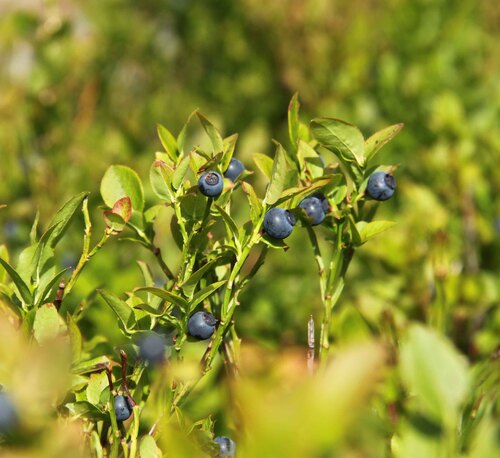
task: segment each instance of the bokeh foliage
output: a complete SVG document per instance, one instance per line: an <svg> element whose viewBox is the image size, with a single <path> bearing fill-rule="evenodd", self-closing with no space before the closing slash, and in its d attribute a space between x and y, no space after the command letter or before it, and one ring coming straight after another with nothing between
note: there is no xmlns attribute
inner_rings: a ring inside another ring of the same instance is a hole
<svg viewBox="0 0 500 458"><path fill-rule="evenodd" d="M225 134L241 132L236 155L255 173L251 180L257 189L264 182L250 158L253 152L272 153L271 137L286 143L286 106L294 92L299 91L304 119L323 114L353 121L367 134L395 122L405 122L404 131L380 153L384 163L401 165L396 172L398 195L380 209L379 218L396 221L398 225L356 253L332 329L339 347L373 336L397 344L413 321L423 322L449 338L477 373L469 385L474 387L477 380L497 380L500 321L500 200L500 126L500 5L490 0L359 0L278 0L264 4L257 0L146 0L97 0L33 2L5 1L0 5L0 155L0 192L2 239L14 259L25 244L38 209L43 229L63 202L82 191L91 191L90 206L95 220L101 220L99 182L110 163L129 164L146 177L153 153L161 147L154 128L158 121L178 133L189 113L199 106ZM242 296L237 318L240 336L275 350L305 344L307 318L321 310L314 260L304 233L291 236L288 253L275 252ZM120 294L140 283L136 259L149 260L148 254L113 241L89 265L68 301L93 304L81 322L87 339L98 333L109 339L100 346L110 354L121 339L113 314L92 293L98 285ZM225 392L211 391L210 383L200 389L200 399L189 407L194 418L214 411L221 425L234 421L234 412L224 415ZM81 245L82 221L76 221L58 254L62 266L75 264ZM418 448L419 438L403 424L399 455L431 456L432 444ZM173 265L179 259L168 227L162 228L160 219L157 236ZM425 355L429 350L419 329L412 327L407 339ZM410 350L402 352L402 365L421 362L418 355ZM205 143L200 127L189 130L191 143ZM286 404L286 385L272 401L277 408ZM425 431L436 431L434 423L411 417ZM476 434L492 438L492 427L489 419ZM439 416L435 405L414 408L420 413ZM375 434L368 417L365 441L369 444ZM341 446L347 449L356 442L346 432ZM455 364L457 379L466 380L460 363ZM399 383L386 389L398 400ZM410 377L405 384L418 392L418 383ZM264 388L277 381L270 376L270 381L260 380ZM498 422L498 404L490 414ZM146 189L146 200L152 201L152 189Z"/></svg>

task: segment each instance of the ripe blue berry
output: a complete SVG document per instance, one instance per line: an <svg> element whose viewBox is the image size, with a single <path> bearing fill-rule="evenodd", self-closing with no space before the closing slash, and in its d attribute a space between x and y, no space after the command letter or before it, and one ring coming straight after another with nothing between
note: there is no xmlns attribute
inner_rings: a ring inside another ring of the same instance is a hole
<svg viewBox="0 0 500 458"><path fill-rule="evenodd" d="M369 177L366 190L369 196L374 199L380 201L384 201L390 198L394 193L396 187L396 183L394 177L386 172L380 171L376 171Z"/></svg>
<svg viewBox="0 0 500 458"><path fill-rule="evenodd" d="M216 321L213 315L209 313L204 311L194 313L189 319L188 322L188 332L190 336L195 338L199 340L205 340L210 338L215 330Z"/></svg>
<svg viewBox="0 0 500 458"><path fill-rule="evenodd" d="M264 217L264 223L263 221L264 230L268 235L276 239L284 239L290 235L296 222L295 216L287 210L276 207L269 210Z"/></svg>
<svg viewBox="0 0 500 458"><path fill-rule="evenodd" d="M214 171L208 171L201 176L198 181L198 186L201 193L208 197L218 197L222 192L224 183L222 176L218 172Z"/></svg>
<svg viewBox="0 0 500 458"><path fill-rule="evenodd" d="M132 407L127 396L119 395L114 396L114 406L116 418L119 421L125 421L131 416L132 412Z"/></svg>
<svg viewBox="0 0 500 458"><path fill-rule="evenodd" d="M152 364L157 364L163 362L165 358L165 339L158 334L154 333L150 333L140 341L139 346L139 358Z"/></svg>
<svg viewBox="0 0 500 458"><path fill-rule="evenodd" d="M16 410L9 396L2 392L0 392L0 434L7 433L11 431L17 426L18 422L18 418Z"/></svg>
<svg viewBox="0 0 500 458"><path fill-rule="evenodd" d="M221 458L234 458L236 450L236 443L228 437L224 436L219 436L214 439L214 442L218 443L220 447L220 451L218 456Z"/></svg>
<svg viewBox="0 0 500 458"><path fill-rule="evenodd" d="M321 192L317 192L312 195L312 197L315 197L319 199L321 203L325 215L331 211L331 208L328 200Z"/></svg>
<svg viewBox="0 0 500 458"><path fill-rule="evenodd" d="M245 168L242 162L235 158L231 158L230 164L229 165L225 173L224 172L224 176L234 182L235 182L238 177L245 169Z"/></svg>
<svg viewBox="0 0 500 458"><path fill-rule="evenodd" d="M304 209L310 221L313 226L321 224L325 218L325 214L321 200L318 198L313 196L305 199L299 204L300 208Z"/></svg>

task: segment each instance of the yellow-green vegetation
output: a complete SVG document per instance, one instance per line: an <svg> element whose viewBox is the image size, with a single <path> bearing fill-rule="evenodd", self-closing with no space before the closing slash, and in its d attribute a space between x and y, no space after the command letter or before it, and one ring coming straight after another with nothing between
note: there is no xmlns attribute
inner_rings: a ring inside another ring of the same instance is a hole
<svg viewBox="0 0 500 458"><path fill-rule="evenodd" d="M0 365L0 455L8 457L69 456L218 456L217 435L235 440L238 457L328 457L333 456L490 458L500 453L500 354L500 79L500 5L491 0L331 0L218 0L4 1L0 5ZM196 180L208 170L224 174L234 154L246 168L233 182L225 178L221 197L207 198L199 193ZM274 206L291 211L297 221L285 243L262 233L264 213ZM398 184L389 201L376 203L364 193L369 175L377 170L393 174ZM188 317L200 309L214 314L217 326L209 341L193 341L187 334ZM329 210L323 223L313 228L298 204L318 191L328 198ZM153 330L167 342L159 364L146 364L138 358L140 339ZM129 420L116 422L113 398L131 395L137 403ZM307 341L309 318L316 342Z"/></svg>

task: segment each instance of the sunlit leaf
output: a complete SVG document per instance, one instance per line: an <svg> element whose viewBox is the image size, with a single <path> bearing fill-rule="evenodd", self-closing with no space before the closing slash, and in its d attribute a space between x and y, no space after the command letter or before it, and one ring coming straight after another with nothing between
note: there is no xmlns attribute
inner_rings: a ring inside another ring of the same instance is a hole
<svg viewBox="0 0 500 458"><path fill-rule="evenodd" d="M264 154L258 153L252 153L252 157L255 163L259 169L264 175L269 181L272 175L273 163L273 159L268 156Z"/></svg>
<svg viewBox="0 0 500 458"><path fill-rule="evenodd" d="M286 153L282 146L278 143L276 151L271 174L271 179L267 189L265 198L264 199L264 203L271 204L275 203L281 195L284 189L287 178L287 174L290 169L289 165L286 159Z"/></svg>
<svg viewBox="0 0 500 458"><path fill-rule="evenodd" d="M98 292L102 297L105 301L115 313L120 320L124 327L125 331L130 331L136 326L136 322L133 310L127 303L123 301L113 294L102 290L98 290Z"/></svg>
<svg viewBox="0 0 500 458"><path fill-rule="evenodd" d="M365 152L367 161L373 158L378 151L386 144L392 140L396 136L397 136L404 126L403 122L385 128L377 132L370 137L365 141Z"/></svg>
<svg viewBox="0 0 500 458"><path fill-rule="evenodd" d="M224 146L223 143L223 139L220 133L216 127L203 115L199 112L196 112L197 115L202 125L209 137L211 141L213 149L214 154L216 154L223 151Z"/></svg>
<svg viewBox="0 0 500 458"><path fill-rule="evenodd" d="M141 181L136 172L127 166L119 165L111 165L106 171L101 181L100 191L104 202L108 207L112 208L117 201L124 197L129 197L132 203L133 210L141 212L144 207L144 194Z"/></svg>
<svg viewBox="0 0 500 458"><path fill-rule="evenodd" d="M177 142L174 136L170 132L167 128L160 124L157 124L157 130L158 136L163 147L174 164L177 160L178 156L177 146Z"/></svg>
<svg viewBox="0 0 500 458"><path fill-rule="evenodd" d="M41 344L58 336L66 327L62 319L59 315L56 308L53 304L46 304L37 309L33 326L33 333L36 340Z"/></svg>
<svg viewBox="0 0 500 458"><path fill-rule="evenodd" d="M27 304L31 304L32 300L32 296L29 288L16 271L13 267L0 257L0 263L4 268L11 278L21 299Z"/></svg>
<svg viewBox="0 0 500 458"><path fill-rule="evenodd" d="M346 161L350 162L355 161L358 165L363 166L365 162L364 141L363 135L357 127L344 121L332 118L317 118L312 120L310 125L312 134L320 144L337 154Z"/></svg>

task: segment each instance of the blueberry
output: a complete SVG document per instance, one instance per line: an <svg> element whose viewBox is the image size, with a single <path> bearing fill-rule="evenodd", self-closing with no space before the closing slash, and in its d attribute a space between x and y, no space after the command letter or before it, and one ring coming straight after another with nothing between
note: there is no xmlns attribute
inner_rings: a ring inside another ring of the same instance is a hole
<svg viewBox="0 0 500 458"><path fill-rule="evenodd" d="M305 199L299 204L300 208L304 209L310 221L313 226L321 224L325 218L325 214L321 200L318 198L313 196Z"/></svg>
<svg viewBox="0 0 500 458"><path fill-rule="evenodd" d="M287 210L276 207L269 210L265 215L263 224L265 232L270 236L276 239L284 239L290 235L296 222L295 217L292 213Z"/></svg>
<svg viewBox="0 0 500 458"><path fill-rule="evenodd" d="M229 438L225 436L219 436L214 439L214 442L218 443L220 447L220 451L218 456L222 458L234 458L236 450L236 445L234 441Z"/></svg>
<svg viewBox="0 0 500 458"><path fill-rule="evenodd" d="M0 434L7 433L11 431L17 426L18 422L18 418L17 413L15 407L10 398L6 393L0 392Z"/></svg>
<svg viewBox="0 0 500 458"><path fill-rule="evenodd" d="M242 162L235 158L232 158L228 167L225 173L224 172L224 176L234 182L245 169L245 168Z"/></svg>
<svg viewBox="0 0 500 458"><path fill-rule="evenodd" d="M188 322L188 331L189 335L199 340L204 340L209 339L212 335L215 329L216 321L213 315L209 313L204 311L194 313L189 319Z"/></svg>
<svg viewBox="0 0 500 458"><path fill-rule="evenodd" d="M208 171L201 176L198 181L198 186L201 193L208 197L218 197L222 192L224 183L222 176L218 172L214 171Z"/></svg>
<svg viewBox="0 0 500 458"><path fill-rule="evenodd" d="M160 335L153 332L142 338L139 344L139 358L152 364L157 364L163 362L165 358L165 339Z"/></svg>
<svg viewBox="0 0 500 458"><path fill-rule="evenodd" d="M127 396L119 395L114 396L114 406L116 418L119 421L125 421L131 416L132 412L132 407Z"/></svg>
<svg viewBox="0 0 500 458"><path fill-rule="evenodd" d="M328 200L321 192L317 192L312 195L312 197L314 197L318 198L321 202L322 207L325 214L325 215L331 211L331 208Z"/></svg>
<svg viewBox="0 0 500 458"><path fill-rule="evenodd" d="M380 171L376 171L369 177L366 190L369 196L374 199L380 201L384 201L390 198L394 193L396 187L396 183L394 177L386 172Z"/></svg>

